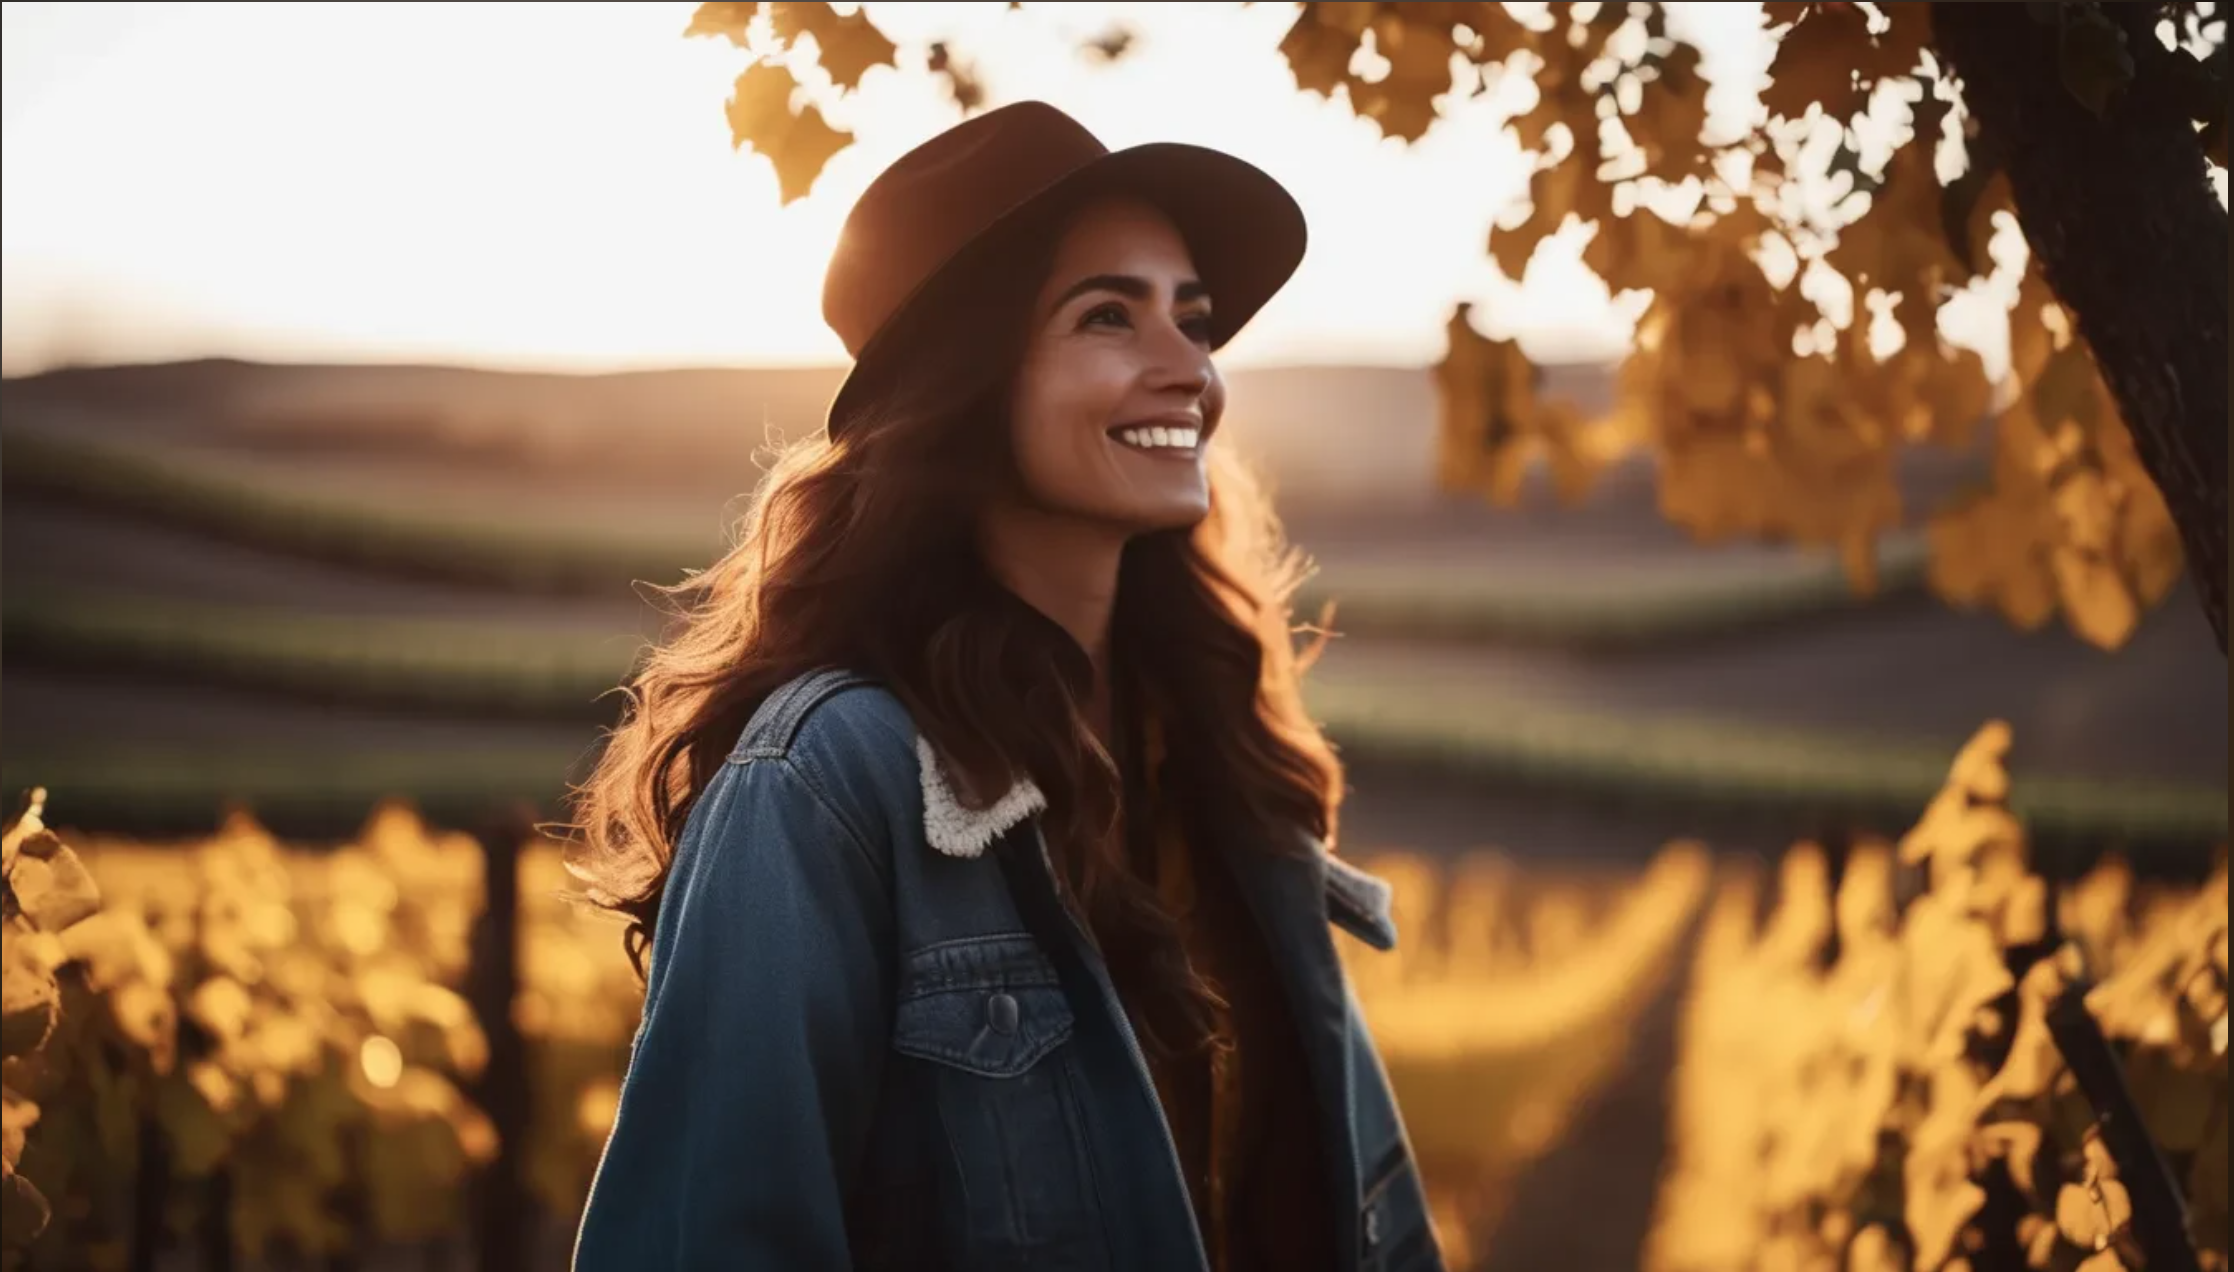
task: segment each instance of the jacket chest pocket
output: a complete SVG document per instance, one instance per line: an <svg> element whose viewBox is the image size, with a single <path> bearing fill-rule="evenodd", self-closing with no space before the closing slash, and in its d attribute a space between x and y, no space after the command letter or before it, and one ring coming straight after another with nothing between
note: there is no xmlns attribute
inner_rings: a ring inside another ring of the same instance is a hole
<svg viewBox="0 0 2234 1272"><path fill-rule="evenodd" d="M941 1220L956 1266L1101 1267L1101 1243L1071 1052L1074 1017L1055 968L1029 934L1013 934L937 943L909 954L897 1004L893 1040L896 1051L920 1061L948 1157L939 1171L955 1185Z"/></svg>

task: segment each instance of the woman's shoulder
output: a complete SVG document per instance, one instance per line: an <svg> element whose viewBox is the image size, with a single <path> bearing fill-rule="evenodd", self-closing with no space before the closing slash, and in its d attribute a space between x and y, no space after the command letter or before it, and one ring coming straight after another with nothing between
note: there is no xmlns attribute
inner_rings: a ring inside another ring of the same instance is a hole
<svg viewBox="0 0 2234 1272"><path fill-rule="evenodd" d="M733 762L765 758L798 758L859 752L863 758L874 758L879 751L913 752L914 726L901 700L871 676L838 666L805 672L778 686L759 704L728 755Z"/></svg>
<svg viewBox="0 0 2234 1272"><path fill-rule="evenodd" d="M727 756L730 765L771 763L790 768L836 810L865 819L905 824L919 819L916 731L911 716L898 698L874 678L848 669L832 667L803 673L773 690L756 710Z"/></svg>

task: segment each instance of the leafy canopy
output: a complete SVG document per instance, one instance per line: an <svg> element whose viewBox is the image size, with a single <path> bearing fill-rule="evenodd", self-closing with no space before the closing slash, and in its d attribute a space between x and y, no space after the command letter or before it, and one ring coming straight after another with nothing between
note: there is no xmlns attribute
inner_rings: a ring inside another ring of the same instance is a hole
<svg viewBox="0 0 2234 1272"><path fill-rule="evenodd" d="M1711 139L1699 48L1671 36L1663 4L1324 3L1303 3L1280 46L1301 90L1341 99L1391 137L1416 142L1448 106L1521 75L1537 96L1506 128L1533 166L1526 210L1493 229L1486 248L1506 276L1520 280L1545 238L1571 225L1590 233L1582 258L1615 292L1648 295L1611 412L1596 418L1538 397L1536 370L1511 342L1485 340L1459 313L1441 381L1444 484L1510 503L1535 457L1548 457L1562 496L1579 499L1608 461L1645 447L1657 458L1662 513L1706 542L1744 535L1835 548L1858 590L1874 588L1878 539L1909 521L1893 474L1904 447L1973 445L1991 419L1992 481L1928 515L1932 588L1956 605L1992 607L2027 629L2061 615L2085 640L2116 648L2181 575L2180 538L2085 347L2022 246L2006 180L1966 161L1961 103L1935 57L1929 4L1766 3L1763 16L1777 43L1761 105L1735 137ZM899 67L899 50L866 15L822 3L703 3L686 33L724 37L753 56L727 107L735 141L772 159L786 202L804 196L828 159L851 141L815 104L851 92L874 66ZM2064 85L2097 114L2111 107L2135 73L2123 32L2091 3L2031 4L2036 20L2057 24ZM2166 8L2182 47L2216 51L2180 62L2211 159L2225 164L2224 16L2210 5ZM1942 310L1960 294L2008 308L2009 372L1994 384L1979 354L1942 336ZM943 44L922 60L967 111L984 91ZM818 62L830 83L804 89L791 68ZM1094 42L1105 57L1123 54L1122 35Z"/></svg>

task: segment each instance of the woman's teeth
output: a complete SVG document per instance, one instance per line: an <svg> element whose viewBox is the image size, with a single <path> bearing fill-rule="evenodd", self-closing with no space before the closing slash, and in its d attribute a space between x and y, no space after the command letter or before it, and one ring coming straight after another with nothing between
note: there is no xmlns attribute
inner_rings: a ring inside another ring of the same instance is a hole
<svg viewBox="0 0 2234 1272"><path fill-rule="evenodd" d="M1117 430L1115 435L1120 442L1132 448L1144 450L1161 450L1192 451L1197 448L1200 438L1199 428L1183 427L1145 426Z"/></svg>

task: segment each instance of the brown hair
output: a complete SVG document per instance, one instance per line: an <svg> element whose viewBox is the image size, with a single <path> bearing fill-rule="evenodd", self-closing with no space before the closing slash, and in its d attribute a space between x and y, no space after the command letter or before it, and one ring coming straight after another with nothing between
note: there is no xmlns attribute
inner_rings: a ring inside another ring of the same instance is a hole
<svg viewBox="0 0 2234 1272"><path fill-rule="evenodd" d="M1014 472L1007 442L1007 395L1061 222L1050 218L996 266L981 265L903 318L872 394L836 443L819 432L779 454L728 552L710 568L658 593L681 600L676 625L623 689L628 702L587 781L572 792L570 867L593 903L628 916L627 951L642 975L671 855L694 800L762 700L788 680L818 667L841 666L879 679L980 798L998 794L1012 773L1029 773L1050 801L1044 827L1064 885L1122 983L1147 984L1179 1015L1170 1025L1143 1018L1143 1042L1166 1054L1204 1044L1215 990L1192 975L1154 891L1131 875L1113 828L1121 805L1119 765L1086 722L1093 668L1069 633L993 581L973 550L973 509ZM1216 824L1254 829L1238 840L1302 852L1296 831L1333 842L1341 767L1300 703L1298 676L1314 652L1293 649L1288 602L1302 563L1283 543L1269 503L1241 467L1213 452L1209 517L1191 529L1140 535L1124 552L1111 638L1129 675L1169 722L1168 798L1219 814Z"/></svg>

